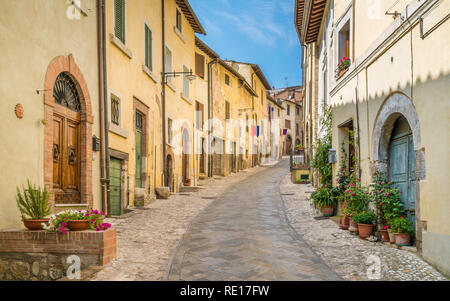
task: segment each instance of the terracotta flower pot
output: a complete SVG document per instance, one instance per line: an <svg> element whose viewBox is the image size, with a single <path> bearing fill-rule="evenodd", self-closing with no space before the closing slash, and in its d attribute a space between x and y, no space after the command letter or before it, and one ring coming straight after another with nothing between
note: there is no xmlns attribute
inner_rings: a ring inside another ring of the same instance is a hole
<svg viewBox="0 0 450 301"><path fill-rule="evenodd" d="M321 211L324 216L332 216L334 212L334 206L326 206L321 208Z"/></svg>
<svg viewBox="0 0 450 301"><path fill-rule="evenodd" d="M348 216L345 216L341 218L341 223L340 225L341 229L347 230L349 228L350 220Z"/></svg>
<svg viewBox="0 0 450 301"><path fill-rule="evenodd" d="M390 242L389 234L387 230L384 230L383 229L379 230L379 231L382 243L383 242Z"/></svg>
<svg viewBox="0 0 450 301"><path fill-rule="evenodd" d="M184 184L184 186L188 186L187 187L191 186L191 181L189 180L190 181L185 181Z"/></svg>
<svg viewBox="0 0 450 301"><path fill-rule="evenodd" d="M359 237L362 238L366 238L370 236L372 234L374 225L372 224L361 224L357 223L358 227Z"/></svg>
<svg viewBox="0 0 450 301"><path fill-rule="evenodd" d="M69 220L67 223L67 227L72 231L83 231L88 229L89 227L89 221L87 220Z"/></svg>
<svg viewBox="0 0 450 301"><path fill-rule="evenodd" d="M410 246L411 242L411 238L410 234L404 233L395 233L395 244L398 246Z"/></svg>
<svg viewBox="0 0 450 301"><path fill-rule="evenodd" d="M388 234L390 243L393 244L395 243L395 233L392 233L391 229L388 229Z"/></svg>
<svg viewBox="0 0 450 301"><path fill-rule="evenodd" d="M358 231L358 228L357 223L356 223L350 218L348 231L352 234L356 235Z"/></svg>
<svg viewBox="0 0 450 301"><path fill-rule="evenodd" d="M24 226L29 230L35 231L39 230L43 230L42 225L40 224L45 223L47 226L49 222L49 219L42 219L40 220L23 220Z"/></svg>

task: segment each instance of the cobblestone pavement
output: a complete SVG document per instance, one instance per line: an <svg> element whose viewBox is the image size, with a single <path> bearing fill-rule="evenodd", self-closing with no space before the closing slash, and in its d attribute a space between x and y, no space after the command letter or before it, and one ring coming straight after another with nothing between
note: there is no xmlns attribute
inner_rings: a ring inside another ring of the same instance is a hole
<svg viewBox="0 0 450 301"><path fill-rule="evenodd" d="M280 180L288 173L288 160L283 160L280 164L260 171L232 186L212 204L205 209L192 223L184 236L175 253L167 275L167 280L208 280L223 281L246 280L272 281L281 280L338 280L339 278L311 249L305 242L289 225L286 220L279 191Z"/></svg>
<svg viewBox="0 0 450 301"><path fill-rule="evenodd" d="M310 193L315 189L309 185L298 185L292 184L290 177L286 176L281 183L280 188L289 221L295 229L312 248L338 275L347 280L369 280L367 270L373 279L373 273L374 261L370 261L369 256L374 255L379 257L381 263L380 280L390 281L401 280L447 280L431 266L422 260L417 254L380 243L369 242L352 235L347 231L339 229L336 223L331 220L317 220L313 218L320 215L310 204Z"/></svg>
<svg viewBox="0 0 450 301"><path fill-rule="evenodd" d="M170 260L171 255L192 219L217 197L235 183L242 181L264 169L259 167L247 170L224 178L218 177L203 181L199 184L207 188L199 192L174 195L168 200L158 200L143 209L137 209L120 219L108 219L105 221L112 224L117 230L117 258L90 279L98 281L158 281L163 280Z"/></svg>

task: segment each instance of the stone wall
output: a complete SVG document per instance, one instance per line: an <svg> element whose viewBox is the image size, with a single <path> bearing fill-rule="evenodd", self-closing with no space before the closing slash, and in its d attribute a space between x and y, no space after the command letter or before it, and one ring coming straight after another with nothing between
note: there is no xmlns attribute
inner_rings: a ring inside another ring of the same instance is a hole
<svg viewBox="0 0 450 301"><path fill-rule="evenodd" d="M67 270L73 263L69 257L75 255L79 257L81 270L85 269L90 266L104 266L116 257L116 229L108 229L110 230L95 232L96 231L68 232L65 235L57 233L51 233L43 231L12 230L0 231L0 280L57 280L65 276Z"/></svg>

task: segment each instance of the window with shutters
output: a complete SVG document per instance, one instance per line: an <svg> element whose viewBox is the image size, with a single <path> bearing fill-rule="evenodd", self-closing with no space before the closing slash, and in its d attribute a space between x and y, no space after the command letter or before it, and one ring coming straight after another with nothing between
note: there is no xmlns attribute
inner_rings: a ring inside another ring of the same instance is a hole
<svg viewBox="0 0 450 301"><path fill-rule="evenodd" d="M291 121L290 120L286 120L285 123L285 128L287 129L291 129Z"/></svg>
<svg viewBox="0 0 450 301"><path fill-rule="evenodd" d="M290 106L291 105L287 104L287 115L290 116Z"/></svg>
<svg viewBox="0 0 450 301"><path fill-rule="evenodd" d="M145 66L151 71L153 71L152 56L152 32L148 26L146 24L145 26Z"/></svg>
<svg viewBox="0 0 450 301"><path fill-rule="evenodd" d="M261 90L261 105L265 104L264 103L264 90Z"/></svg>
<svg viewBox="0 0 450 301"><path fill-rule="evenodd" d="M196 53L195 56L195 67L196 75L204 79L205 75L205 58L203 55Z"/></svg>
<svg viewBox="0 0 450 301"><path fill-rule="evenodd" d="M189 87L190 83L188 79L188 73L191 71L185 66L183 66L183 73L184 71L183 78L183 92L184 96L189 97Z"/></svg>
<svg viewBox="0 0 450 301"><path fill-rule="evenodd" d="M182 30L182 17L181 13L177 8L176 10L176 27L180 32L181 34Z"/></svg>
<svg viewBox="0 0 450 301"><path fill-rule="evenodd" d="M114 0L114 17L115 25L114 32L115 30L115 35L124 45L125 43L125 0Z"/></svg>
<svg viewBox="0 0 450 301"><path fill-rule="evenodd" d="M119 126L120 124L120 99L113 95L111 95L111 122L116 125Z"/></svg>
<svg viewBox="0 0 450 301"><path fill-rule="evenodd" d="M225 119L228 120L231 118L230 109L230 104L227 100L225 103Z"/></svg>
<svg viewBox="0 0 450 301"><path fill-rule="evenodd" d="M225 83L226 85L230 85L230 79L229 75L225 74Z"/></svg>

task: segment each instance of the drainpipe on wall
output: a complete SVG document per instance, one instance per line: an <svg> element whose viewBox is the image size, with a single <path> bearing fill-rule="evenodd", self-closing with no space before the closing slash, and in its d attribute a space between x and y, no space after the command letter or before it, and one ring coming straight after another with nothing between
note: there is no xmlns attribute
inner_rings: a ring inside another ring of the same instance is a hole
<svg viewBox="0 0 450 301"><path fill-rule="evenodd" d="M165 66L165 5L164 0L161 0L162 10L161 12L162 16L162 144L163 166L163 186L169 186L170 188L170 183L168 183L167 178L167 174L166 167L167 163L166 152L166 110L165 87L165 71L166 73Z"/></svg>
<svg viewBox="0 0 450 301"><path fill-rule="evenodd" d="M104 178L105 172L105 152L104 143L105 145L104 136L104 124L103 87L103 57L102 22L102 15L103 7L102 0L97 0L97 35L98 39L97 43L98 61L99 99L99 106L100 128L100 174L101 194L102 206L101 208L104 213L106 206L106 199Z"/></svg>
<svg viewBox="0 0 450 301"><path fill-rule="evenodd" d="M107 77L107 71L106 48L106 28L105 5L105 0L102 0L102 37L103 43L102 47L103 53L103 83L104 117L104 137L105 143L104 145L105 149L106 177L103 182L106 182L106 195L107 215L110 216L110 168L109 145L109 135L108 112L108 106Z"/></svg>

